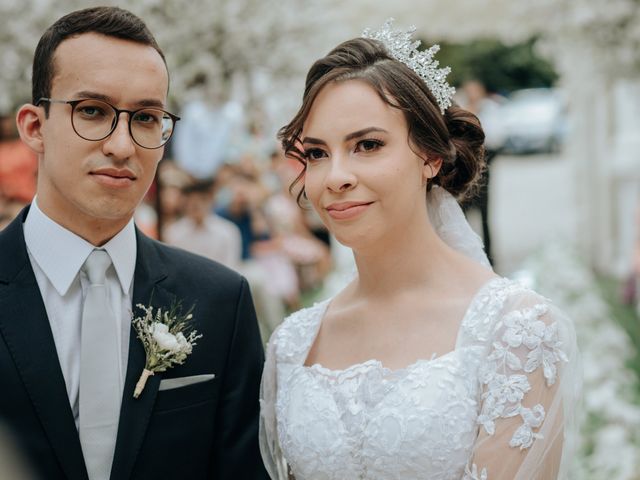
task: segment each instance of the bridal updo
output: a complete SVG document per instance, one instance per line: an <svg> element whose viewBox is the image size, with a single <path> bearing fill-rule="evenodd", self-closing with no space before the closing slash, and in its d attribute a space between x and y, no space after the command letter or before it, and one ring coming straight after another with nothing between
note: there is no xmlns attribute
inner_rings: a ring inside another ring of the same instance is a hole
<svg viewBox="0 0 640 480"><path fill-rule="evenodd" d="M428 190L435 184L445 188L460 201L472 197L478 185L484 166L484 133L477 117L454 104L447 109L443 116L435 99L422 79L406 65L392 58L382 43L374 39L356 38L338 45L326 56L316 61L307 74L302 106L290 123L279 130L278 135L287 156L296 159L306 165L306 161L300 143L300 135L312 105L319 92L329 83L355 79L367 82L378 94L385 103L404 112L408 127L410 146L414 151L426 154L429 159L442 159L442 166L439 172L428 184ZM304 170L293 183L292 188L304 177ZM298 195L298 201L304 194L303 188Z"/></svg>

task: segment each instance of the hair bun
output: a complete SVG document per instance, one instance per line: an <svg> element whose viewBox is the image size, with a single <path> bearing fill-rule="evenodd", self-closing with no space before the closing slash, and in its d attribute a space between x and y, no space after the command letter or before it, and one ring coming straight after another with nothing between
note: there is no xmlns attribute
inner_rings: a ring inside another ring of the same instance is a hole
<svg viewBox="0 0 640 480"><path fill-rule="evenodd" d="M460 107L453 105L447 109L444 115L445 122L450 136L450 158L444 159L441 170L433 181L447 190L460 201L470 198L474 195L479 185L481 177L485 167L484 156L484 142L485 136L479 120L476 115Z"/></svg>

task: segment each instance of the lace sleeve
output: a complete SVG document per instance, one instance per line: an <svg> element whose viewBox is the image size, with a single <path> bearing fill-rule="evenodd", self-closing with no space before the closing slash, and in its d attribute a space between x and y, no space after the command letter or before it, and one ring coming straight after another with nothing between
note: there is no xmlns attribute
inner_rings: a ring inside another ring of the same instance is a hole
<svg viewBox="0 0 640 480"><path fill-rule="evenodd" d="M561 478L571 455L576 403L579 396L581 377L573 327L569 319L547 301L532 292L507 305L494 326L491 345L480 375L482 387L481 410L477 421L480 428L471 459L465 471L464 480L525 480Z"/></svg>
<svg viewBox="0 0 640 480"><path fill-rule="evenodd" d="M271 479L276 480L288 480L286 463L280 449L277 432L276 413L275 405L277 392L276 341L278 329L272 336L267 348L265 362L261 384L260 397L260 410L259 439L260 449L263 461Z"/></svg>

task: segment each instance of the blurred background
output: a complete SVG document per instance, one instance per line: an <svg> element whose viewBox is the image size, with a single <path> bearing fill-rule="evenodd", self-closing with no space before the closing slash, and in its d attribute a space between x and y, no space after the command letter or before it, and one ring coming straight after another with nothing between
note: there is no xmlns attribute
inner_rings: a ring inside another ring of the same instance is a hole
<svg viewBox="0 0 640 480"><path fill-rule="evenodd" d="M440 43L439 62L453 67L449 79L457 88L457 102L479 115L486 132L489 169L484 190L464 208L473 227L482 235L497 273L525 281L560 305L575 321L586 374L577 454L572 475L576 479L640 479L640 0L396 0L392 2L356 0L129 0L125 6L146 20L165 53L171 74L170 110L182 117L148 196L136 215L139 227L156 238L217 260L242 272L250 280L265 341L286 314L332 294L354 274L351 253L332 240L312 211L299 209L287 188L300 171L300 164L284 158L274 136L300 106L305 72L314 61L340 42L394 17L399 28L414 25L425 45ZM14 116L17 107L30 100L30 71L33 52L41 34L55 19L74 9L117 2L64 0L0 0L0 229L34 196L37 160L16 136Z"/></svg>

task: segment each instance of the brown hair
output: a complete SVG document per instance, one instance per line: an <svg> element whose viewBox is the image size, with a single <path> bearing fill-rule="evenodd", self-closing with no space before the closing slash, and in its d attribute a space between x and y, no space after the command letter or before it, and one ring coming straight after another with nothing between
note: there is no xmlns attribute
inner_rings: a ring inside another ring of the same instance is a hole
<svg viewBox="0 0 640 480"><path fill-rule="evenodd" d="M364 80L374 89L385 103L404 112L408 127L409 140L411 147L433 159L441 158L443 163L439 173L428 183L428 188L435 184L443 187L460 200L471 197L478 185L484 166L484 134L477 116L455 105L448 108L443 116L435 99L422 79L407 66L391 57L380 41L356 37L339 45L326 56L316 61L307 74L302 106L290 123L279 130L278 137L281 141L286 155L299 161L306 167L306 159L300 143L300 134L313 103L320 91L329 83L354 79ZM304 176L305 170L291 184L291 190ZM303 187L298 194L298 203L305 193Z"/></svg>
<svg viewBox="0 0 640 480"><path fill-rule="evenodd" d="M40 39L35 51L32 74L32 103L36 105L40 98L50 96L52 80L55 74L54 55L57 48L65 39L85 33L93 32L150 46L155 49L166 63L164 55L152 34L146 25L140 18L128 11L117 7L106 7L102 6L84 9L72 12L60 18L46 30ZM48 115L49 104L44 103L45 111Z"/></svg>

